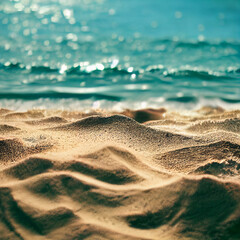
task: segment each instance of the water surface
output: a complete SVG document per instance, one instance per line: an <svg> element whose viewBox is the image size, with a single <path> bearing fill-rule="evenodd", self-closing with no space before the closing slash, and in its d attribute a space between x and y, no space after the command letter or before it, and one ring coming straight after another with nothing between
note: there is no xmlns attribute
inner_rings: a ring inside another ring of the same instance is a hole
<svg viewBox="0 0 240 240"><path fill-rule="evenodd" d="M14 109L23 110L34 107L41 108L61 108L86 110L92 108L104 108L118 110L125 108L159 107L164 106L175 108L197 108L204 105L220 106L228 108L238 108L240 103L240 1L228 0L194 1L184 0L176 1L134 0L130 1L90 0L71 0L67 1L55 0L21 0L11 1L3 0L0 4L0 106Z"/></svg>

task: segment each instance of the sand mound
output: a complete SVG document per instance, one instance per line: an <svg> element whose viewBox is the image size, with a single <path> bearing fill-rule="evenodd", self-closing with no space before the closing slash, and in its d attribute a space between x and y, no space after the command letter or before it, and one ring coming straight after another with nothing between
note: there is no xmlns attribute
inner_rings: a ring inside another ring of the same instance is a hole
<svg viewBox="0 0 240 240"><path fill-rule="evenodd" d="M199 167L194 171L195 173L204 174L209 174L217 176L222 177L228 176L239 177L240 171L240 161L230 160L223 160L225 161L218 162L212 161L214 162L207 163L204 165Z"/></svg>
<svg viewBox="0 0 240 240"><path fill-rule="evenodd" d="M5 219L5 224L11 226L11 230L13 231L12 235L18 237L22 239L21 235L17 232L16 225L18 224L23 226L29 230L29 231L34 232L40 235L44 235L53 230L60 227L66 225L70 221L72 221L75 217L73 213L68 209L62 207L60 208L56 208L52 210L48 211L42 211L36 208L31 208L31 206L27 205L20 201L17 201L13 196L10 189L6 188L0 188L0 200L2 208L2 218Z"/></svg>
<svg viewBox="0 0 240 240"><path fill-rule="evenodd" d="M3 108L0 108L0 115L4 115L11 112L11 110Z"/></svg>
<svg viewBox="0 0 240 240"><path fill-rule="evenodd" d="M11 161L16 161L14 160L20 159L30 154L35 154L50 148L52 146L46 145L36 145L28 146L24 144L21 140L17 139L0 139L0 164L3 163Z"/></svg>
<svg viewBox="0 0 240 240"><path fill-rule="evenodd" d="M201 164L207 161L230 159L234 157L240 158L240 146L227 141L221 141L216 143L200 146L196 146L184 148L179 149L174 151L170 151L162 154L156 155L155 160L159 165L167 169L179 171L190 171L194 169L199 164Z"/></svg>
<svg viewBox="0 0 240 240"><path fill-rule="evenodd" d="M0 142L0 239L55 239L59 240L86 239L161 239L165 240L240 239L240 144L238 125L239 121L238 112L229 112L218 109L213 111L206 109L187 116L172 113L149 110L146 113L151 115L150 120L156 117L161 119L143 124L136 118L141 111L131 116L137 120L121 115L98 115L87 117L83 113L48 112L36 110L21 114L13 112L4 111L0 118L2 128Z"/></svg>
<svg viewBox="0 0 240 240"><path fill-rule="evenodd" d="M53 116L55 117L51 117L43 119L30 121L26 121L27 124L34 125L39 125L50 124L54 124L67 123L67 120L61 117Z"/></svg>
<svg viewBox="0 0 240 240"><path fill-rule="evenodd" d="M51 168L53 165L53 164L50 160L39 158L30 158L25 160L24 160L10 167L3 170L2 172L7 175L9 175L13 177L21 180L44 172Z"/></svg>
<svg viewBox="0 0 240 240"><path fill-rule="evenodd" d="M207 132L219 130L229 131L228 132L240 133L240 119L236 118L234 119L227 119L219 121L205 121L194 124L188 128L189 131L193 131L202 133Z"/></svg>
<svg viewBox="0 0 240 240"><path fill-rule="evenodd" d="M149 109L143 109L135 111L129 110L125 110L127 111L122 112L122 114L128 117L132 118L138 122L141 123L149 121L162 119L164 116L165 111L166 113L166 109L162 108L158 109L147 108Z"/></svg>
<svg viewBox="0 0 240 240"><path fill-rule="evenodd" d="M2 162L11 160L15 158L20 158L26 155L28 150L20 140L14 139L1 139L0 142L0 161Z"/></svg>
<svg viewBox="0 0 240 240"><path fill-rule="evenodd" d="M239 215L240 205L238 199L240 196L240 185L228 182L221 182L214 179L205 177L197 180L186 179L180 180L166 187L159 189L155 189L147 192L139 193L134 198L134 205L141 205L142 200L150 202L154 201L154 204L149 204L149 210L146 206L144 213L138 214L131 214L126 217L128 224L132 227L140 229L155 229L165 225L173 226L177 226L178 232L183 234L183 236L189 237L194 239L198 237L206 239L216 239L219 237L224 237L224 239L240 236L240 233L234 236L232 234L232 229L236 229L239 219ZM157 191L159 193L158 198L155 197ZM164 195L160 193L164 191Z"/></svg>
<svg viewBox="0 0 240 240"><path fill-rule="evenodd" d="M20 128L15 127L5 124L1 124L0 127L0 133L8 132L20 130Z"/></svg>
<svg viewBox="0 0 240 240"><path fill-rule="evenodd" d="M33 111L23 112L11 112L4 115L6 116L4 116L6 120L22 119L37 118L42 118L44 117L44 113L42 111L32 110Z"/></svg>
<svg viewBox="0 0 240 240"><path fill-rule="evenodd" d="M129 170L125 168L111 169L112 170L103 169L100 167L96 166L93 164L89 164L77 161L69 161L69 162L62 164L59 168L63 170L67 170L77 172L84 174L88 176L91 176L97 179L108 183L117 184L124 184L128 183L135 182L140 179L138 177L134 175L134 173Z"/></svg>
<svg viewBox="0 0 240 240"><path fill-rule="evenodd" d="M68 132L73 131L79 134L80 138L84 135L89 135L97 141L102 141L103 139L110 144L114 140L114 144L118 144L131 145L132 140L134 139L134 146L138 148L143 149L146 151L162 151L167 145L167 148L172 147L174 148L179 145L184 146L192 145L194 143L199 145L199 140L194 140L194 138L189 136L174 133L167 131L161 130L157 130L139 123L132 119L122 115L114 115L107 117L99 116L95 116L84 118L81 120L68 124L48 129L46 130L60 131L64 131ZM108 137L110 133L111 137Z"/></svg>
<svg viewBox="0 0 240 240"><path fill-rule="evenodd" d="M133 125L136 126L142 126L140 125L132 119L124 116L122 115L114 115L112 116L107 117L99 116L93 116L87 117L73 123L62 126L63 127L54 128L54 130L78 130L82 128L98 127L99 128L102 126L111 125L115 126L120 124L121 125L127 125L127 124L131 126Z"/></svg>

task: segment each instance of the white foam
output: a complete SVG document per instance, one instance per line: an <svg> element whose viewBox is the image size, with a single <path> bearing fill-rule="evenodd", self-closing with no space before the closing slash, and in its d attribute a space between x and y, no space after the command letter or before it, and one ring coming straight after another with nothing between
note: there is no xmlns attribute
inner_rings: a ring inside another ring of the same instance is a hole
<svg viewBox="0 0 240 240"><path fill-rule="evenodd" d="M159 108L163 107L174 111L195 110L199 109L204 106L217 107L221 107L228 110L233 110L240 109L240 103L228 103L216 98L217 99L207 99L201 98L196 102L190 102L186 103L178 102L167 101L163 97L159 98L151 98L144 101L132 101L134 100L121 101L95 100L89 99L85 100L67 99L53 100L48 98L33 100L25 101L27 100L14 100L4 99L0 100L0 107L9 109L17 111L26 111L32 109L49 109L70 110L75 110L79 111L88 112L92 110L99 110L101 109L109 111L115 111L119 112L126 109L130 109L134 110L146 108Z"/></svg>

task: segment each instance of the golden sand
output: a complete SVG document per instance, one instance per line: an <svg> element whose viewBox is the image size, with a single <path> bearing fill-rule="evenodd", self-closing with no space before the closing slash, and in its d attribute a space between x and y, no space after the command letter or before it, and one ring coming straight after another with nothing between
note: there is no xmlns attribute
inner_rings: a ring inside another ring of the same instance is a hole
<svg viewBox="0 0 240 240"><path fill-rule="evenodd" d="M164 239L168 240L183 239L240 239L240 111L228 111L218 108L204 108L198 111L185 114L170 112L164 109L147 109L135 111L127 110L120 114L97 112L89 114L77 112L34 110L22 113L0 108L0 239L62 239Z"/></svg>

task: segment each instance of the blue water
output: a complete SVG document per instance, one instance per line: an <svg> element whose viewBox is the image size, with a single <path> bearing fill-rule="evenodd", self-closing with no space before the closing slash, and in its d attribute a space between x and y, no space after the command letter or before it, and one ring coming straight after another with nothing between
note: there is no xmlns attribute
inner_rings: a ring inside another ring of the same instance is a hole
<svg viewBox="0 0 240 240"><path fill-rule="evenodd" d="M100 108L118 110L129 108L160 107L165 106L175 108L198 108L204 105L220 106L228 108L240 107L240 0L203 0L199 1L183 0L124 0L120 1L114 0L1 0L0 5L0 107L4 107L21 110L32 108L58 108L88 110Z"/></svg>

